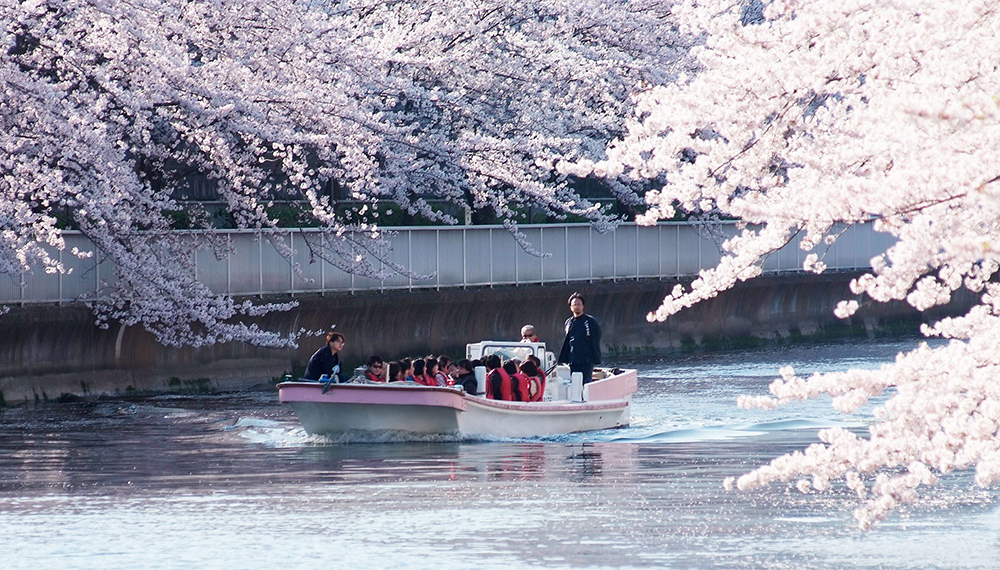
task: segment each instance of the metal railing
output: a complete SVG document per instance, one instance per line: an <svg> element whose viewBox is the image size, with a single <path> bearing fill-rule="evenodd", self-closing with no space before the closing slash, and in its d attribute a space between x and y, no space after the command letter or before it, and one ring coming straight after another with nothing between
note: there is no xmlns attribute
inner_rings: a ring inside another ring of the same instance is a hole
<svg viewBox="0 0 1000 570"><path fill-rule="evenodd" d="M542 258L525 253L501 226L404 227L393 228L391 260L419 275L433 275L428 279L415 279L398 274L382 281L350 274L324 261L310 262L308 248L301 247L303 238L316 229L275 230L296 252L293 260L301 267L302 275L297 275L290 263L254 231L226 230L218 232L228 238L232 253L220 260L208 249L194 252L197 278L218 294L249 295L339 293L393 290L583 282L587 281L690 277L719 263L721 240L738 233L734 223L710 224L666 222L654 226L620 225L615 232L600 234L588 224L546 224L519 227L536 249L550 255ZM81 259L59 252L60 260L74 271L69 274L49 274L39 271L0 275L0 303L13 304L74 302L83 294L94 294L103 280L113 279L115 268L96 251L93 258ZM825 249L823 261L832 270L857 270L870 268L870 259L892 245L893 237L873 231L870 223L848 227L836 242ZM805 254L797 239L769 257L763 267L765 273L801 272ZM85 237L76 232L66 231L67 248L92 249Z"/></svg>

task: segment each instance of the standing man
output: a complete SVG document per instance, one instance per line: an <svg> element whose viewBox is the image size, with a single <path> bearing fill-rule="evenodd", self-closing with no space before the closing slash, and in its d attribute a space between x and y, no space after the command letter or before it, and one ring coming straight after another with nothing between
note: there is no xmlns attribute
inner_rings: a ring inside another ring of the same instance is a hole
<svg viewBox="0 0 1000 570"><path fill-rule="evenodd" d="M305 379L318 381L323 374L329 375L331 382L342 382L341 365L338 353L344 348L345 338L343 334L335 332L331 332L326 335L326 345L317 350L312 356L308 362L304 376Z"/></svg>
<svg viewBox="0 0 1000 570"><path fill-rule="evenodd" d="M558 358L558 363L570 365L571 372L578 372L582 373L584 385L592 380L594 365L601 363L600 345L601 335L600 327L597 321L593 316L584 313L584 298L578 293L573 293L569 298L569 307L573 315L565 323L565 339Z"/></svg>

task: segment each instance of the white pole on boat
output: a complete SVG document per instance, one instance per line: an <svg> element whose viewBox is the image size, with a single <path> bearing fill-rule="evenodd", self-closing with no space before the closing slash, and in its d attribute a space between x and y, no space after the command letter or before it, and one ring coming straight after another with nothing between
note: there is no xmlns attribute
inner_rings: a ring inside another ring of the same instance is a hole
<svg viewBox="0 0 1000 570"><path fill-rule="evenodd" d="M483 366L476 366L474 372L477 382L477 395L484 394L486 393L486 368Z"/></svg>
<svg viewBox="0 0 1000 570"><path fill-rule="evenodd" d="M578 402L583 400L583 381L581 372L573 372L571 376L570 399L571 401Z"/></svg>

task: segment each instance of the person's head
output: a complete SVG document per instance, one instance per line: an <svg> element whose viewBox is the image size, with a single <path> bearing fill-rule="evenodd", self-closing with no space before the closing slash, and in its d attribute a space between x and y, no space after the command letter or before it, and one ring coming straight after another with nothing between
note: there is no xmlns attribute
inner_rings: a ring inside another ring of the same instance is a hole
<svg viewBox="0 0 1000 570"><path fill-rule="evenodd" d="M521 332L521 336L522 340L527 341L536 342L539 340L536 334L534 326L530 324L522 326Z"/></svg>
<svg viewBox="0 0 1000 570"><path fill-rule="evenodd" d="M459 375L464 375L472 372L474 368L473 364L467 359L461 359L456 362L452 364Z"/></svg>
<svg viewBox="0 0 1000 570"><path fill-rule="evenodd" d="M526 359L526 362L532 362L536 368L536 369L540 369L541 365L541 362L539 358L533 354L529 354ZM522 367L523 370L523 364Z"/></svg>
<svg viewBox="0 0 1000 570"><path fill-rule="evenodd" d="M391 362L388 367L387 381L398 381L403 379L403 373L404 371L400 362Z"/></svg>
<svg viewBox="0 0 1000 570"><path fill-rule="evenodd" d="M367 368L372 372L377 375L382 375L384 370L385 366L384 360L378 355L372 355L368 360L366 364Z"/></svg>
<svg viewBox="0 0 1000 570"><path fill-rule="evenodd" d="M501 360L499 356L495 354L491 354L486 357L485 362L485 367L489 370L493 370L501 366Z"/></svg>
<svg viewBox="0 0 1000 570"><path fill-rule="evenodd" d="M438 371L438 361L434 358L430 357L425 360L425 373L430 376L435 376Z"/></svg>
<svg viewBox="0 0 1000 570"><path fill-rule="evenodd" d="M520 367L520 371L529 377L539 376L539 372L538 368L533 361L529 359L522 363Z"/></svg>
<svg viewBox="0 0 1000 570"><path fill-rule="evenodd" d="M331 349L332 353L337 353L343 349L346 339L344 335L340 333L331 331L326 336L326 343Z"/></svg>
<svg viewBox="0 0 1000 570"><path fill-rule="evenodd" d="M415 376L422 376L425 372L425 359L415 359L412 364L412 374Z"/></svg>
<svg viewBox="0 0 1000 570"><path fill-rule="evenodd" d="M442 355L437 358L438 365L440 370L444 371L448 370L451 363L451 359L446 355Z"/></svg>
<svg viewBox="0 0 1000 570"><path fill-rule="evenodd" d="M513 360L509 360L503 364L503 368L509 375L513 375L519 373L519 368L517 362Z"/></svg>
<svg viewBox="0 0 1000 570"><path fill-rule="evenodd" d="M569 307L574 316L579 317L584 313L584 304L585 306L584 298L578 293L574 292L569 298L568 301Z"/></svg>
<svg viewBox="0 0 1000 570"><path fill-rule="evenodd" d="M413 361L408 358L403 358L400 362L402 366L404 371L404 375L409 376L413 374Z"/></svg>

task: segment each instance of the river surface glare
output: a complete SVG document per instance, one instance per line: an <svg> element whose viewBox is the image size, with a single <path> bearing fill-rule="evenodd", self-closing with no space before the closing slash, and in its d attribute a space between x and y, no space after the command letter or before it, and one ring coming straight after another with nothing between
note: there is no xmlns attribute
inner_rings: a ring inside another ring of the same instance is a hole
<svg viewBox="0 0 1000 570"><path fill-rule="evenodd" d="M744 472L779 454L810 444L821 427L847 425L863 428L872 409L855 416L840 415L823 400L767 412L737 409L738 394L764 394L782 364L793 364L800 373L877 367L917 341L907 340L708 353L663 360L625 363L640 369L630 428L536 440L468 441L403 441L396 435L347 442L307 436L273 392L148 397L9 408L0 411L0 568L8 570L162 568L192 569L393 568L545 568L1000 569L1000 514L995 491L978 489L967 471L945 480L933 495L866 532L858 531L851 513L858 501L840 485L832 493L803 495L784 483L750 493L724 491L723 478Z"/></svg>

